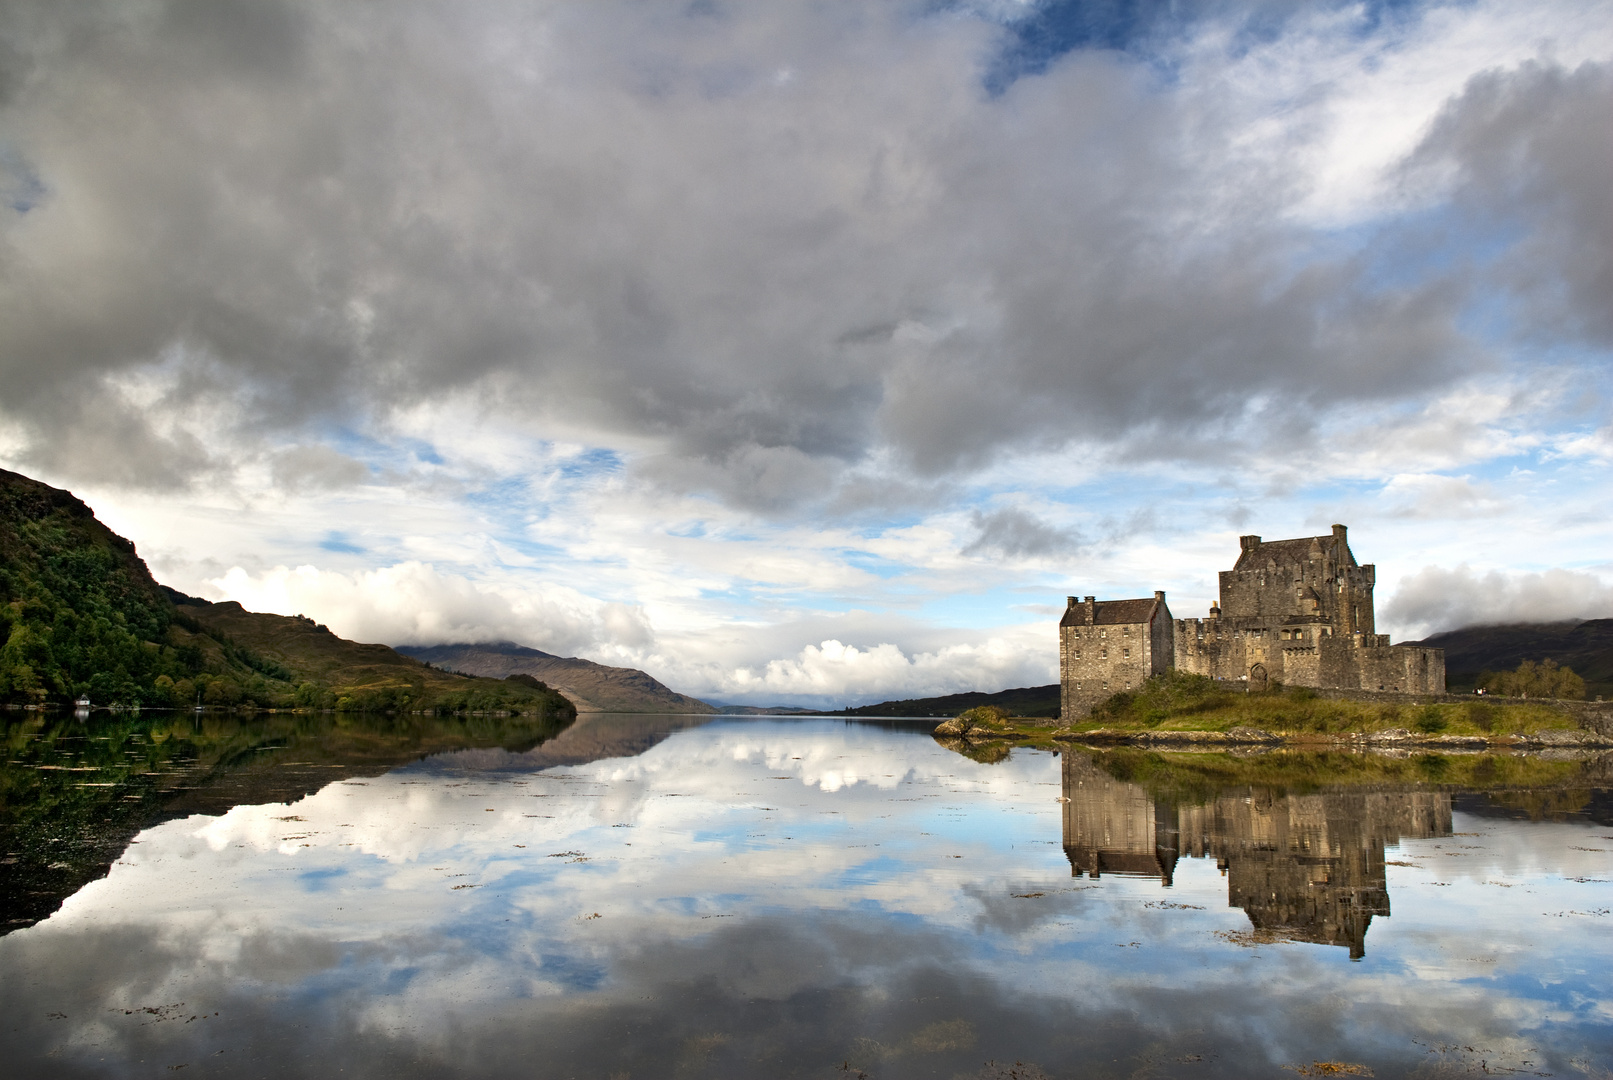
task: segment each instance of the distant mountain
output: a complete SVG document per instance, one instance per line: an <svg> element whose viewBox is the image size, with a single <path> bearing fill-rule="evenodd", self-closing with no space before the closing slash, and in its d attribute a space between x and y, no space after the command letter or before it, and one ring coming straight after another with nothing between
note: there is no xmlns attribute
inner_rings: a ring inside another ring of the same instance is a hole
<svg viewBox="0 0 1613 1080"><path fill-rule="evenodd" d="M822 711L790 706L759 706L737 705L723 705L715 707L718 713L725 715L823 715Z"/></svg>
<svg viewBox="0 0 1613 1080"><path fill-rule="evenodd" d="M1445 649L1448 688L1453 692L1465 692L1476 687L1480 672L1514 670L1524 660L1552 659L1585 679L1588 697L1613 697L1613 618L1595 620L1474 626L1433 635L1423 641L1410 643Z"/></svg>
<svg viewBox="0 0 1613 1080"><path fill-rule="evenodd" d="M0 704L66 704L83 695L95 704L190 707L199 699L209 705L300 706L398 710L534 710L555 716L575 714L569 702L534 678L503 681L469 678L436 671L385 646L348 642L311 620L248 612L236 603L213 604L158 585L130 542L109 530L84 503L70 493L13 472L0 469Z"/></svg>
<svg viewBox="0 0 1613 1080"><path fill-rule="evenodd" d="M907 717L952 717L967 709L980 706L995 705L1005 708L1015 715L1033 717L1056 717L1060 708L1060 685L1053 684L1048 686L1010 689L994 693L970 692L930 698L897 700L843 710L833 715Z"/></svg>
<svg viewBox="0 0 1613 1080"><path fill-rule="evenodd" d="M520 674L534 676L566 695L583 712L714 714L719 710L703 701L675 692L641 670L603 665L585 659L561 657L509 642L469 645L405 646L398 651L435 666L469 674L497 678Z"/></svg>

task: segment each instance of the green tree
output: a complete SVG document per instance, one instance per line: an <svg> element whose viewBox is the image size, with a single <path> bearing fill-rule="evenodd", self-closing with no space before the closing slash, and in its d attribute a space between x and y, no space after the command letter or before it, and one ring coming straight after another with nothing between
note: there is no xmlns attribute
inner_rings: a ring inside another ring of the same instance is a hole
<svg viewBox="0 0 1613 1080"><path fill-rule="evenodd" d="M243 696L242 688L233 680L227 677L210 680L204 692L204 701L207 705L228 707L239 703Z"/></svg>
<svg viewBox="0 0 1613 1080"><path fill-rule="evenodd" d="M1551 698L1577 700L1585 697L1585 681L1570 669L1549 658L1541 661L1524 660L1515 671L1487 675L1481 684L1487 692L1505 696Z"/></svg>

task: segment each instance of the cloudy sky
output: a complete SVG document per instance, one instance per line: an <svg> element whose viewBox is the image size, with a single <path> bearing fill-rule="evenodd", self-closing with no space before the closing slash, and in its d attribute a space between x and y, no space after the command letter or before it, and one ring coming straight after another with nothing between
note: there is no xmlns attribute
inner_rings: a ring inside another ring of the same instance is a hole
<svg viewBox="0 0 1613 1080"><path fill-rule="evenodd" d="M838 703L1053 681L1055 619L1065 594L1142 595L1163 587L1177 616L1202 614L1244 531L1282 538L1348 522L1357 558L1378 564L1380 626L1402 639L1477 621L1613 615L1609 466L1613 459L1613 2L1586 0L1343 3L953 0L297 2L293 0L13 0L0 11L0 464L74 490L139 547L162 581L197 595L319 617L343 635L398 644L501 639L646 669L681 690L718 701Z"/></svg>

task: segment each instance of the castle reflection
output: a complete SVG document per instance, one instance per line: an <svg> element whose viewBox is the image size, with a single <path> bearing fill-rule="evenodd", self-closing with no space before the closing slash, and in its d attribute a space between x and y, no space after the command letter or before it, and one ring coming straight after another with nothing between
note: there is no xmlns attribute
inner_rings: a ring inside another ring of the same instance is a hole
<svg viewBox="0 0 1613 1080"><path fill-rule="evenodd" d="M1293 940L1346 947L1352 959L1363 957L1365 936L1373 915L1389 916L1384 850L1403 839L1451 835L1450 794L1431 792L1352 792L1278 796L1252 788L1226 793L1203 805L1179 806L1156 800L1142 786L1115 779L1078 751L1063 753L1063 844L1074 874L1156 877L1169 887L1180 857L1213 858L1228 880L1229 905L1244 909L1255 929Z"/></svg>

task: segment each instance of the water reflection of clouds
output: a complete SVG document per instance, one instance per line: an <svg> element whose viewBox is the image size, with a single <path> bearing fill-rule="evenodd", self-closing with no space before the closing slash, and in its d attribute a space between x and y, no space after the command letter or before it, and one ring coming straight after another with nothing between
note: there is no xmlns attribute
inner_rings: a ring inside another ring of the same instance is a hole
<svg viewBox="0 0 1613 1080"><path fill-rule="evenodd" d="M740 1065L787 1052L826 1062L859 1052L884 1075L930 1075L940 1064L1073 1052L1135 1059L1143 1035L1179 1055L1267 1056L1272 1063L1377 1053L1404 1061L1412 1039L1505 1041L1554 1024L1606 1042L1606 995L1583 965L1611 959L1606 920L1540 920L1588 888L1548 874L1504 886L1437 886L1429 870L1389 867L1394 916L1374 922L1367 960L1351 966L1337 949L1270 942L1247 948L1216 935L1250 928L1211 859L1182 859L1169 890L1154 879L1072 879L1060 840L1059 763L1049 755L1019 752L997 766L982 766L900 733L823 724L717 724L670 738L639 756L523 773L506 754L449 755L369 780L337 783L293 804L245 807L148 829L107 877L82 891L48 922L0 941L0 961L60 998L84 1046L200 1045L206 1033L124 1029L95 1013L164 1001L221 1002L270 1033L312 1029L311 1041L351 1037L373 1052L341 1060L374 1075L384 1062L479 1062L494 1073L540 1057L539 1074L671 1073L644 1065L656 1054L719 1074L749 1075ZM1485 832L1468 872L1527 874L1514 855L1528 841L1536 866L1549 867L1583 829L1458 819L1457 832ZM1425 864L1443 839L1404 842L1396 858ZM91 977L78 950L116 939ZM284 1046L273 1051L319 1072L320 1056ZM721 1031L726 1039L698 1060L689 1043ZM972 1036L921 1034L963 1017Z"/></svg>

